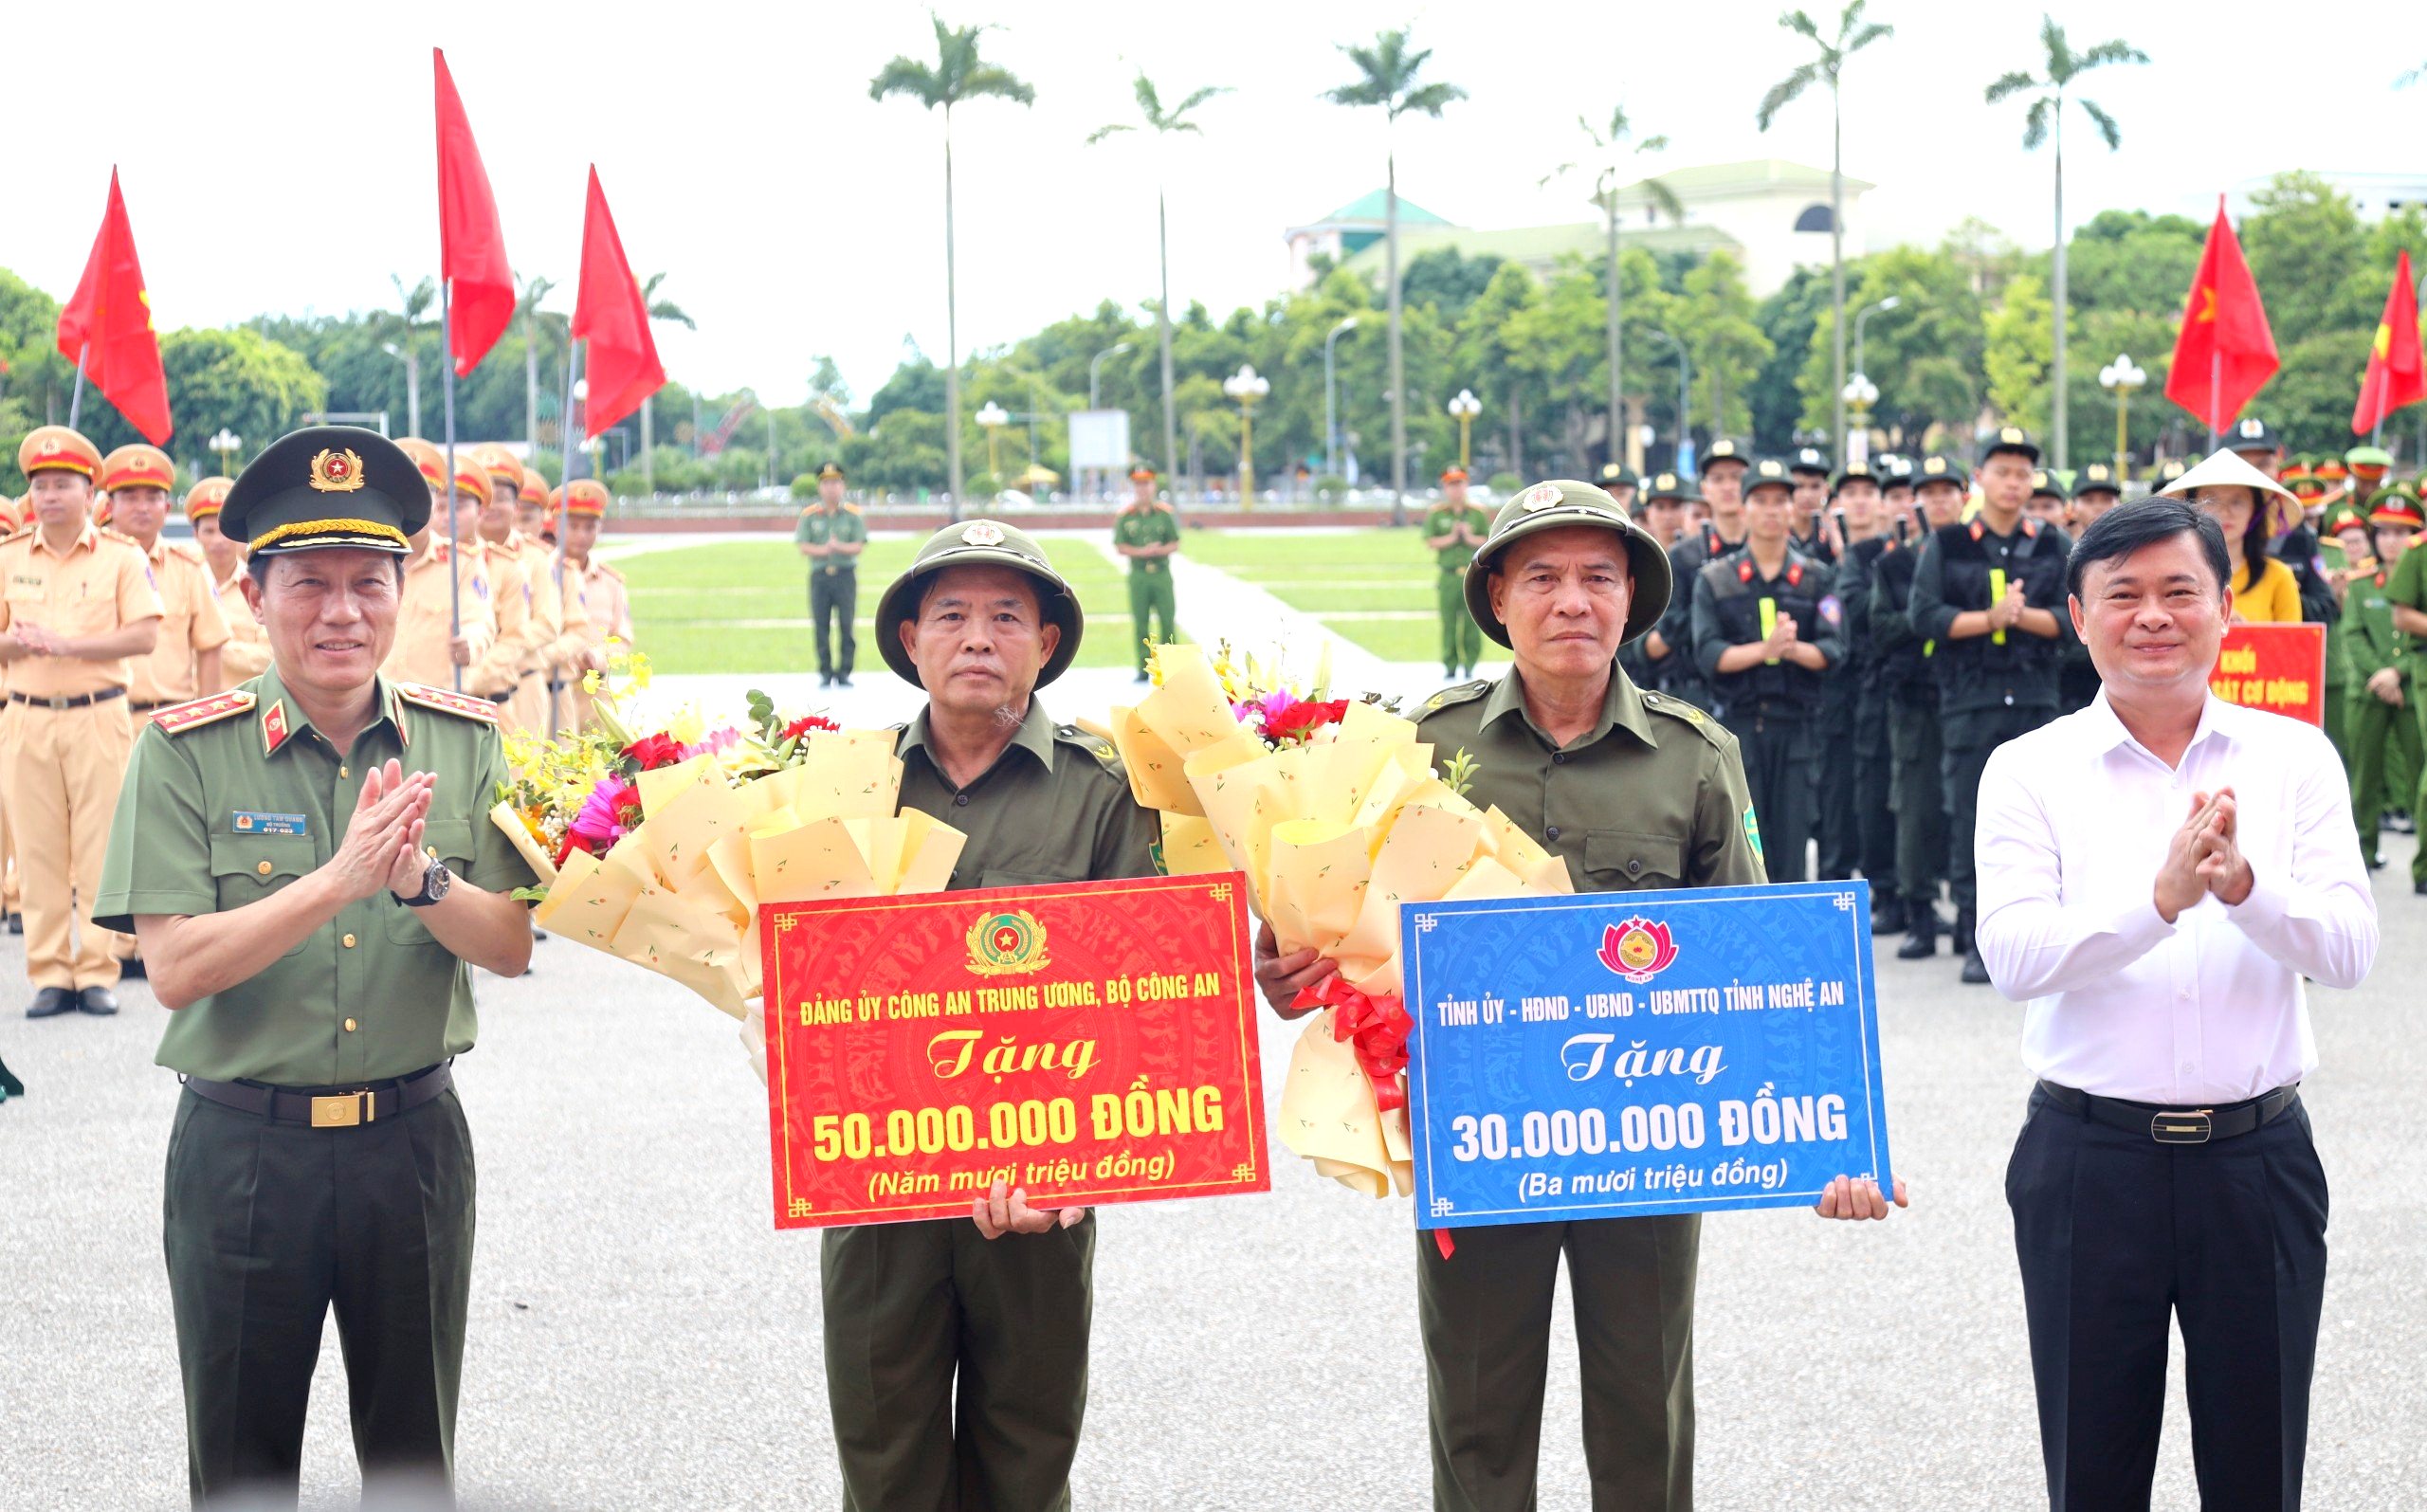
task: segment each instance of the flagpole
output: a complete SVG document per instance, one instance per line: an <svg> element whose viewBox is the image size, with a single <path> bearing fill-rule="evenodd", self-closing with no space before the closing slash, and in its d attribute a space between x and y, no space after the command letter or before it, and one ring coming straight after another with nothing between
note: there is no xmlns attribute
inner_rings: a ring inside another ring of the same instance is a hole
<svg viewBox="0 0 2427 1512"><path fill-rule="evenodd" d="M460 510L455 501L455 367L451 346L451 279L442 276L442 364L444 371L444 426L447 481L445 487L450 547L449 574L450 643L462 635ZM455 692L463 692L464 668L449 656Z"/></svg>
<svg viewBox="0 0 2427 1512"><path fill-rule="evenodd" d="M2213 347L2211 366L2211 396L2209 408L2209 447L2212 454L2217 449L2220 432L2225 423L2221 413L2221 347Z"/></svg>
<svg viewBox="0 0 2427 1512"><path fill-rule="evenodd" d="M84 384L86 359L89 350L89 341L80 344L71 400L70 413L67 424L70 429L77 428L80 414L82 391Z"/></svg>

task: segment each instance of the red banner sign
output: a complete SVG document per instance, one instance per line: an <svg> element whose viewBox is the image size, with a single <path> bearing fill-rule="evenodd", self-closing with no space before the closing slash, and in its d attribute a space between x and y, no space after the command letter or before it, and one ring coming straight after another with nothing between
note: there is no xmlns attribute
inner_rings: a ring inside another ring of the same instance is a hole
<svg viewBox="0 0 2427 1512"><path fill-rule="evenodd" d="M1269 1191L1270 1183L1243 877L1229 873L766 905L761 914L776 1226L800 1228L962 1216L997 1177L1026 1191L1031 1205L1055 1207Z"/></svg>
<svg viewBox="0 0 2427 1512"><path fill-rule="evenodd" d="M2211 676L2211 690L2221 700L2243 706L2269 710L2318 726L2324 723L2326 626L2309 623L2269 623L2228 626L2223 636L2217 666Z"/></svg>

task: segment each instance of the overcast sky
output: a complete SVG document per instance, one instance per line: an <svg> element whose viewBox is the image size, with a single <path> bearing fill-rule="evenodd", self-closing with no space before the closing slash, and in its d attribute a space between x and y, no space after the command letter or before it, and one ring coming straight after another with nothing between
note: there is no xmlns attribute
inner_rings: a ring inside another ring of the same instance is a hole
<svg viewBox="0 0 2427 1512"><path fill-rule="evenodd" d="M926 10L915 5L240 4L145 10L95 53L91 13L65 6L17 7L9 45L16 59L106 58L73 120L18 91L21 152L0 263L64 299L79 275L117 163L161 329L381 305L437 262L429 46L444 46L486 160L517 270L557 278L569 310L587 164L596 162L638 275L658 272L701 330L660 334L670 374L711 392L747 385L776 402L797 402L815 355L832 354L863 400L914 341L940 361L944 351L940 121L907 100L872 103L867 82L896 52L933 57ZM1797 102L1765 136L1752 122L1758 99L1801 57L1771 0L1708 0L1695 6L1249 0L1210 8L1080 0L951 0L947 21L998 21L985 52L1035 86L1034 108L981 100L957 113L961 351L1002 343L1108 296L1135 304L1156 282L1151 146L1136 136L1084 146L1094 126L1134 118L1130 78L1142 65L1172 101L1200 83L1232 85L1169 155L1173 297L1224 313L1272 294L1286 273L1282 232L1381 184L1385 142L1378 111L1342 111L1319 96L1350 74L1335 45L1404 22L1468 100L1399 132L1401 193L1458 224L1488 228L1585 219L1578 191L1537 182L1582 144L1575 119L1626 102L1641 133L1670 136L1670 167L1771 155L1828 165L1830 116L1825 92ZM2077 110L2069 120L2068 207L2073 221L2119 204L2206 215L2222 189L2283 168L2414 172L2427 127L2427 86L2392 91L2393 77L2418 62L2369 40L2420 36L2410 6L2324 0L2185 27L2181 5L2110 0L2071 7L2075 47L2121 35L2154 63L2101 71L2084 90L2121 119L2125 147L2110 155ZM1968 213L2042 248L2051 241L2049 157L2020 150L2022 105L1984 106L1980 89L2007 67L2038 68L2037 9L1874 0L1872 14L1899 29L1849 65L1846 172L1872 181L1872 243L1928 240Z"/></svg>

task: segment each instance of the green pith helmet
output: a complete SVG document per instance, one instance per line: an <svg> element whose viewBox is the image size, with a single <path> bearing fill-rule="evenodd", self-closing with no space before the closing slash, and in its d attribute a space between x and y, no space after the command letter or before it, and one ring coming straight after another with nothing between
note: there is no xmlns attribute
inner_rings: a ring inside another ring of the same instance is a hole
<svg viewBox="0 0 2427 1512"><path fill-rule="evenodd" d="M1463 587L1468 609L1486 635L1504 647L1510 645L1506 629L1490 606L1488 584L1494 563L1508 546L1524 537L1556 528L1584 525L1609 530L1622 537L1628 552L1633 592L1622 638L1630 643L1647 632L1668 608L1673 589L1667 553L1607 492L1591 483L1564 479L1539 483L1518 493L1496 514L1489 534L1466 569Z"/></svg>
<svg viewBox="0 0 2427 1512"><path fill-rule="evenodd" d="M1060 628L1060 641L1039 673L1035 686L1044 687L1061 675L1074 661L1085 621L1075 592L1051 565L1042 548L1025 531L995 520L976 519L949 525L924 541L907 569L882 592L874 616L873 633L886 665L912 685L924 687L917 669L901 642L899 626L915 618L928 579L946 567L1006 565L1036 578L1043 619Z"/></svg>

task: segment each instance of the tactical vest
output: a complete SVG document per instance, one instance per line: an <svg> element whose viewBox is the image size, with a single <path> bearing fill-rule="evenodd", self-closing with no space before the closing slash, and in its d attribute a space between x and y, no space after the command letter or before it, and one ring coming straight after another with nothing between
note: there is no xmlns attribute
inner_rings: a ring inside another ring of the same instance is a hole
<svg viewBox="0 0 2427 1512"><path fill-rule="evenodd" d="M1940 528L1935 537L1941 557L1941 588L1943 603L1959 611L1988 610L2009 584L2020 583L2027 606L2051 610L2063 626L2067 613L2066 564L2069 545L2062 534L2024 516L2012 537L1998 537L1980 520ZM1935 648L1943 684L1959 708L1971 706L1962 696L1997 686L2041 692L2049 702L2054 700L2062 638L2044 638L2015 628L2003 633L1950 640Z"/></svg>
<svg viewBox="0 0 2427 1512"><path fill-rule="evenodd" d="M1790 549L1777 578L1762 580L1748 552L1739 552L1724 560L1721 571L1704 574L1704 590L1711 593L1713 610L1730 645L1743 645L1763 640L1776 621L1792 616L1802 640L1817 640L1820 624L1820 601L1827 592L1826 575L1811 558ZM1721 716L1754 713L1785 718L1805 717L1816 711L1822 701L1825 675L1782 659L1776 664L1759 664L1742 671L1718 674L1710 679Z"/></svg>

